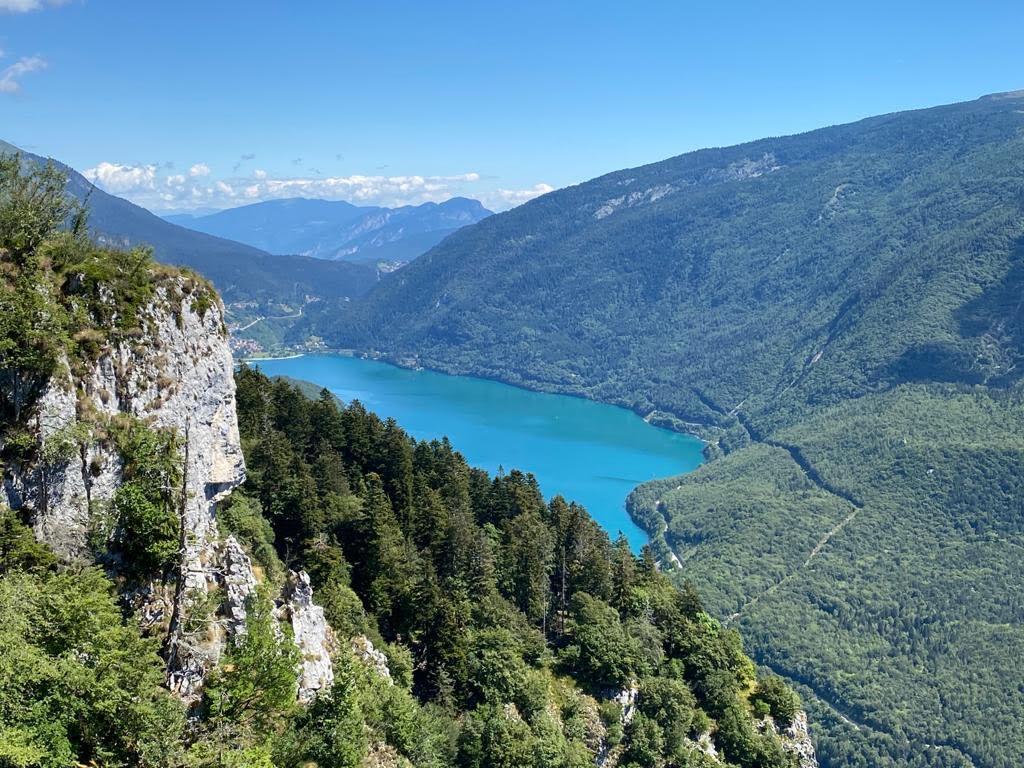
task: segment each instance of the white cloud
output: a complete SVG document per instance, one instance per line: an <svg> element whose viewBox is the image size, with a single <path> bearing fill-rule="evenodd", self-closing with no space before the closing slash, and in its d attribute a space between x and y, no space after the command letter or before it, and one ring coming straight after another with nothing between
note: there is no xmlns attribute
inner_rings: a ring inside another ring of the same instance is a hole
<svg viewBox="0 0 1024 768"><path fill-rule="evenodd" d="M427 202L440 202L453 196L462 185L478 182L481 176L475 172L448 176L431 176L409 175L392 176L374 175L357 175L319 178L300 177L271 179L264 176L260 177L261 198L268 199L291 197L305 197L347 201L369 205L394 206Z"/></svg>
<svg viewBox="0 0 1024 768"><path fill-rule="evenodd" d="M21 13L39 10L46 6L55 7L67 4L71 0L0 0L0 12L17 13Z"/></svg>
<svg viewBox="0 0 1024 768"><path fill-rule="evenodd" d="M519 190L499 189L481 195L481 201L490 208L497 210L503 210L517 206L542 195L554 191L554 187L545 183L539 183L528 189Z"/></svg>
<svg viewBox="0 0 1024 768"><path fill-rule="evenodd" d="M142 206L159 211L187 210L197 208L228 208L244 203L295 197L348 201L358 205L375 205L390 207L444 201L456 196L475 197L494 210L505 210L553 189L550 185L541 183L524 190L481 188L484 178L476 172L448 175L372 175L271 177L264 169L254 169L251 175L210 178L212 172L204 162L191 165L188 173L172 173L173 169L155 164L125 164L102 162L84 173L106 191L125 197Z"/></svg>
<svg viewBox="0 0 1024 768"><path fill-rule="evenodd" d="M32 56L22 58L0 71L0 93L13 94L21 91L21 85L20 80L24 75L47 68L46 60L38 56Z"/></svg>
<svg viewBox="0 0 1024 768"><path fill-rule="evenodd" d="M105 162L101 162L96 167L85 170L83 175L107 191L117 194L137 192L141 190L155 190L157 166L153 165L140 165L134 166Z"/></svg>

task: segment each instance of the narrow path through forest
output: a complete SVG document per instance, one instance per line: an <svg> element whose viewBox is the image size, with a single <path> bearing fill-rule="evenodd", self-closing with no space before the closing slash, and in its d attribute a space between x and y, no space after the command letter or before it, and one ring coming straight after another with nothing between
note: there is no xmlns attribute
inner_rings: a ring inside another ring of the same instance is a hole
<svg viewBox="0 0 1024 768"><path fill-rule="evenodd" d="M266 320L273 320L296 319L303 316L303 309L301 306L297 312L297 313L291 315L277 316L259 316L247 324L243 326L233 329L232 333L237 333L245 331L251 328L260 322Z"/></svg>
<svg viewBox="0 0 1024 768"><path fill-rule="evenodd" d="M255 325L264 319L261 315L246 325L235 329L235 332L239 332L247 330Z"/></svg>
<svg viewBox="0 0 1024 768"><path fill-rule="evenodd" d="M838 532L850 522L851 522L860 510L855 507L851 512L840 521L821 538L812 549L808 557L800 568L805 568L820 552Z"/></svg>

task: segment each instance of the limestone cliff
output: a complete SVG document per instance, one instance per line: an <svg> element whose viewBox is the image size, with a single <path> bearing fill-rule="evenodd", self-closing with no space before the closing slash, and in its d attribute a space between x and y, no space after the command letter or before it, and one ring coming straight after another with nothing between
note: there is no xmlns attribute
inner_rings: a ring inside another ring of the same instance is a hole
<svg viewBox="0 0 1024 768"><path fill-rule="evenodd" d="M781 731L782 742L786 750L796 757L799 768L818 768L818 763L814 746L809 734L807 717L806 712L799 711L792 723Z"/></svg>
<svg viewBox="0 0 1024 768"><path fill-rule="evenodd" d="M38 446L36 461L5 467L4 492L8 506L26 512L38 539L50 545L64 560L88 560L94 555L97 520L110 505L122 481L123 461L116 448L105 438L103 425L128 416L155 429L173 430L181 458L179 573L138 589L130 596L144 626L153 632L165 632L169 687L185 697L194 696L230 638L245 630L245 602L255 591L256 581L249 558L233 538L221 539L216 522L216 505L246 478L236 419L233 368L220 301L196 301L188 278L162 280L151 302L139 313L144 336L108 344L87 366L64 360L39 397L28 426ZM303 654L300 697L331 683L328 633L321 610L313 605L307 578L294 574L279 601L282 620L290 621ZM203 632L186 631L186 618L212 599L219 600Z"/></svg>
<svg viewBox="0 0 1024 768"><path fill-rule="evenodd" d="M289 572L276 613L280 621L290 621L294 640L301 653L299 683L299 700L305 703L311 701L318 692L330 688L334 679L330 653L335 645L332 631L326 621L323 608L313 603L313 594L308 575L304 572Z"/></svg>

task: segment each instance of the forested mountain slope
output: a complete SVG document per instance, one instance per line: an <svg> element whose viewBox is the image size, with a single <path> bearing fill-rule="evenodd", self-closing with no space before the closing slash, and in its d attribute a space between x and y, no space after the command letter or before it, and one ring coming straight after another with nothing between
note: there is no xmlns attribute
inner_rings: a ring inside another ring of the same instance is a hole
<svg viewBox="0 0 1024 768"><path fill-rule="evenodd" d="M359 692L361 710L336 695L313 706L297 741L320 766L345 765L340 728L330 740L332 723L349 723L350 749L367 748L377 738L412 764L466 768L541 768L721 766L816 767L794 695L773 675L756 676L737 635L708 616L692 588L677 589L657 570L649 553L637 559L624 538L613 543L582 507L558 497L546 503L534 478L517 471L494 476L470 467L447 440L415 442L392 420L383 421L356 402L341 408L326 389L313 401L289 383L244 367L238 374L238 415L250 478L222 515L224 525L243 541L268 576L283 571L282 566L307 569L332 626L340 638L371 638L395 684ZM360 718L375 729L362 736L350 726ZM783 737L763 718L772 714Z"/></svg>
<svg viewBox="0 0 1024 768"><path fill-rule="evenodd" d="M1021 393L1024 345L1024 91L686 155L558 191L463 230L378 287L350 312L310 318L310 325L337 345L377 351L426 365L617 402L712 438L711 454L721 457L692 475L643 487L632 498L632 510L656 535L656 546L672 548L717 615L741 625L755 641L756 658L806 685L831 725L821 736L825 764L1018 766L1024 759L1024 675L1014 661L1024 653L1024 584L1019 567L1024 537L1024 412Z"/></svg>
<svg viewBox="0 0 1024 768"><path fill-rule="evenodd" d="M719 409L772 414L772 425L809 402L837 401L905 380L1008 381L1020 378L1021 322L1006 317L1020 272L1021 155L1024 97L1011 95L915 112L894 114L796 136L692 153L649 166L621 171L550 194L464 230L418 261L414 268L383 282L351 318L325 324L335 337L449 367L484 372L670 411L693 421L724 422Z"/></svg>

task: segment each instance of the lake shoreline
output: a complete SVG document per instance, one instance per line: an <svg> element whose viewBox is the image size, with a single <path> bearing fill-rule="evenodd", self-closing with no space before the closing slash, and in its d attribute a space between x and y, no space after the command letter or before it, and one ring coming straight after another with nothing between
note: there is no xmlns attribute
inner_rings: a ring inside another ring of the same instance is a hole
<svg viewBox="0 0 1024 768"><path fill-rule="evenodd" d="M295 353L295 354L279 356L255 357L247 357L236 361L236 364L244 364L269 361L277 361L297 359L307 356L306 353Z"/></svg>
<svg viewBox="0 0 1024 768"><path fill-rule="evenodd" d="M619 532L625 533L635 551L648 544L657 546L657 531L647 530L626 506L632 490L650 481L691 472L705 462L704 441L698 436L652 423L634 410L617 403L602 402L575 392L553 392L497 379L412 366L374 355L339 354L320 350L311 354L251 362L266 373L304 380L332 390L342 401L358 400L382 417L393 417L417 439L438 439L445 435L470 463L492 473L512 466L536 475L546 499L558 495L580 502L614 539Z"/></svg>
<svg viewBox="0 0 1024 768"><path fill-rule="evenodd" d="M688 421L671 412L658 409L643 410L636 408L625 402L599 399L577 389L568 388L528 379L512 379L489 373L449 368L442 365L425 364L417 358L414 364L403 363L401 359L383 353L346 348L342 349L326 349L273 359L288 359L305 356L345 357L382 363L402 370L425 371L449 376L466 377L502 384L530 392L571 397L620 409L636 415L655 428L678 434L682 434L699 440L706 446L714 442L713 438L725 430L714 424Z"/></svg>

